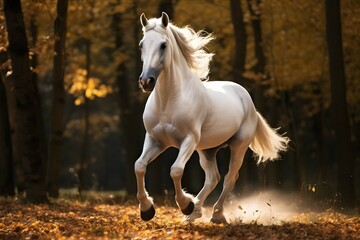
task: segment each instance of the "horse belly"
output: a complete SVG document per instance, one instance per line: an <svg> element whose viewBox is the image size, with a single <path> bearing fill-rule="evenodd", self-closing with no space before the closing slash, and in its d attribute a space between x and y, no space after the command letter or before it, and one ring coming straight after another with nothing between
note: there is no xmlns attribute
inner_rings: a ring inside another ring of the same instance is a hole
<svg viewBox="0 0 360 240"><path fill-rule="evenodd" d="M197 147L196 149L199 150L214 148L219 146L227 142L232 135L230 133L229 135L217 134L210 135L204 134L204 136L202 136L200 142Z"/></svg>
<svg viewBox="0 0 360 240"><path fill-rule="evenodd" d="M224 119L207 123L205 122L202 129L200 141L197 148L200 150L203 149L213 148L223 144L226 142L239 130L241 122L240 123L240 118L234 119L236 118L233 118L229 119Z"/></svg>

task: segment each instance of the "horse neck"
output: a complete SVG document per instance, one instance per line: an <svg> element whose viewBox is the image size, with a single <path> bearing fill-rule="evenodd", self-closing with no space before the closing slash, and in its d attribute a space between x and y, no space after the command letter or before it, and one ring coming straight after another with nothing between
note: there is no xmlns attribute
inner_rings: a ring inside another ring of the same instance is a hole
<svg viewBox="0 0 360 240"><path fill-rule="evenodd" d="M201 81L196 77L187 64L185 58L179 53L173 55L172 61L169 67L162 72L159 77L155 89L155 94L161 108L164 112L169 107L171 108L173 104L175 104L179 101L177 101L185 91L194 90L199 88L200 84L202 85Z"/></svg>

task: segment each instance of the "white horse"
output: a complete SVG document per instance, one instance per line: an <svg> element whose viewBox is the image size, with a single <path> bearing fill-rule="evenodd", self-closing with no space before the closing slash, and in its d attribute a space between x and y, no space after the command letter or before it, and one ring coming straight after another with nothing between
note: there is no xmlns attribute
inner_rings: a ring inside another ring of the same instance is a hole
<svg viewBox="0 0 360 240"><path fill-rule="evenodd" d="M204 46L212 39L211 35L203 36L203 31L197 32L188 27L180 28L170 23L167 13L162 13L162 17L148 20L143 13L140 18L144 35L139 45L143 67L139 82L140 87L146 92L151 92L146 104L143 115L143 119L146 132L142 154L135 163L135 170L137 181L137 197L140 203L141 218L146 221L152 219L155 214L153 199L149 196L145 188L145 176L147 165L151 162L161 153L169 147L175 147L179 149L179 153L171 169L171 175L174 184L177 204L183 213L191 220L201 217L201 208L206 198L219 182L220 177L216 161L216 154L219 149L225 146L229 146L231 151L229 170L225 177L222 192L214 206L211 221L217 223L227 223L223 213L223 205L228 194L233 188L238 176L238 172L242 164L245 153L249 146L258 157L258 163L278 158L278 152L287 150L288 139L276 133L256 110L249 94L243 87L233 82L221 81L201 81L207 78L209 71L208 65L213 55L203 51ZM182 189L181 182L185 165L194 151L199 152L200 164L206 175L204 186L195 198Z"/></svg>

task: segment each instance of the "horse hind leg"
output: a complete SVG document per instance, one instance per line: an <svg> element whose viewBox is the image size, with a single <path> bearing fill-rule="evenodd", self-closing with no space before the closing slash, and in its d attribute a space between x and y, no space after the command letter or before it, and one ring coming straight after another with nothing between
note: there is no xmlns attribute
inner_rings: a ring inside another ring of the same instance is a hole
<svg viewBox="0 0 360 240"><path fill-rule="evenodd" d="M218 183L220 179L220 175L218 169L216 159L216 154L219 149L208 149L210 150L198 151L199 155L200 166L201 166L205 173L205 181L203 187L196 197L198 201L195 205L194 211L191 215L187 216L186 220L191 222L198 218L202 217L202 207L205 200Z"/></svg>
<svg viewBox="0 0 360 240"><path fill-rule="evenodd" d="M250 143L250 140L245 140L237 139L230 144L231 154L228 173L226 175L224 179L223 188L222 192L219 198L215 204L213 208L213 212L211 222L216 223L228 223L223 213L224 203L228 195L233 189L236 181L239 175L238 171L239 171L242 165L245 153Z"/></svg>

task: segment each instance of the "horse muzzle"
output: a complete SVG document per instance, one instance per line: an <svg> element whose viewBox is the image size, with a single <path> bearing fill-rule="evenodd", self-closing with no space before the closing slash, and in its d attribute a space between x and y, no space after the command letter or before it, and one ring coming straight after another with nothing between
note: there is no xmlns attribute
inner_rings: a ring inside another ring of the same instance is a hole
<svg viewBox="0 0 360 240"><path fill-rule="evenodd" d="M147 92L151 92L154 88L155 87L156 79L153 77L149 77L146 79L141 79L140 77L139 81L139 85L143 91Z"/></svg>

